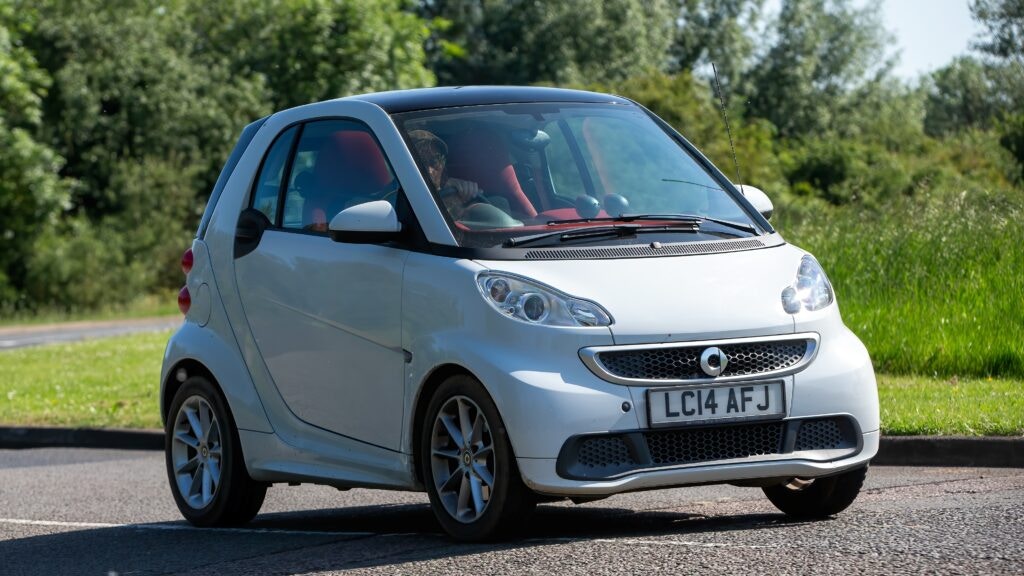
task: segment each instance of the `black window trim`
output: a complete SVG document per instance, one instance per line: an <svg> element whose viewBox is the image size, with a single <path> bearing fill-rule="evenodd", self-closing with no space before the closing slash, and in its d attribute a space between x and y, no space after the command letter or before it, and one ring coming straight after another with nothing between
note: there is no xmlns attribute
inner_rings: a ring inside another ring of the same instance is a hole
<svg viewBox="0 0 1024 576"><path fill-rule="evenodd" d="M227 183L234 171L243 154L248 148L257 133L270 117L266 116L255 121L246 126L242 131L237 142L220 173L209 198L198 228L195 237L199 239L204 239L214 210Z"/></svg>
<svg viewBox="0 0 1024 576"><path fill-rule="evenodd" d="M278 192L278 206L273 223L275 228L283 228L283 216L288 186L290 179L297 148L305 129L306 123L302 123L297 126L295 135L283 167L282 177Z"/></svg>

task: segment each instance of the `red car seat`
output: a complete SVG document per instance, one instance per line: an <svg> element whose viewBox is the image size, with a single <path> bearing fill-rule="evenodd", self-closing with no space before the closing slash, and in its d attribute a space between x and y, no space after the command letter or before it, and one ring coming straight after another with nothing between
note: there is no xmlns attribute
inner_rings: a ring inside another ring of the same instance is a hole
<svg viewBox="0 0 1024 576"><path fill-rule="evenodd" d="M315 162L310 190L304 194L303 227L321 231L326 230L330 219L357 199L371 200L392 187L394 178L379 146L371 134L354 130L339 130L330 135L320 147Z"/></svg>
<svg viewBox="0 0 1024 576"><path fill-rule="evenodd" d="M486 195L502 197L508 201L513 216L532 218L537 215L537 211L524 193L516 176L511 156L507 146L500 136L492 131L476 129L450 138L448 144L447 172L450 177L476 182Z"/></svg>

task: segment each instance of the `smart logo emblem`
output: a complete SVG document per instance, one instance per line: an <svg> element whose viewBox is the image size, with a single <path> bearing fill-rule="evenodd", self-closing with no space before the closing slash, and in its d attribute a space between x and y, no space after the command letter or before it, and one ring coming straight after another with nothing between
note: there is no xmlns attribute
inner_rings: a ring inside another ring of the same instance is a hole
<svg viewBox="0 0 1024 576"><path fill-rule="evenodd" d="M717 347L708 347L702 354L700 360L700 365L702 369L708 376L715 377L719 376L725 369L728 364L728 356Z"/></svg>

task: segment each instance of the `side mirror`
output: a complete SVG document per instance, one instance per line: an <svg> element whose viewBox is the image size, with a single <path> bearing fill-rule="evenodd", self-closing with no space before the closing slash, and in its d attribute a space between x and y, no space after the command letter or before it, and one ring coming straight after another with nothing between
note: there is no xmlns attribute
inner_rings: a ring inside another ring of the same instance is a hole
<svg viewBox="0 0 1024 576"><path fill-rule="evenodd" d="M765 219L770 219L773 213L773 204L767 195L761 190L753 186L740 184L736 186L746 198Z"/></svg>
<svg viewBox="0 0 1024 576"><path fill-rule="evenodd" d="M397 239L400 235L402 228L394 208L388 201L379 200L352 206L343 210L333 217L329 225L329 232L331 239L338 242L357 243L373 243L384 242Z"/></svg>

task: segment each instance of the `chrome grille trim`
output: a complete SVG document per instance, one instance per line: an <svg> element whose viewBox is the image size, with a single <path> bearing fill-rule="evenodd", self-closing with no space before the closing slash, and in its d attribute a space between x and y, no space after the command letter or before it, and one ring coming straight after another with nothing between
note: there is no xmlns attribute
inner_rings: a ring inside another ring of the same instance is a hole
<svg viewBox="0 0 1024 576"><path fill-rule="evenodd" d="M589 347L580 350L579 354L581 359L593 373L604 380L617 384L651 386L715 383L761 379L784 376L798 372L806 367L814 358L818 352L819 336L816 332L794 334L728 339L652 344ZM739 365L738 373L730 373L728 365L723 376L709 377L700 372L699 367L684 376L676 378L648 378L619 373L602 361L601 355L607 353L648 352L670 354L688 350L694 351L698 359L703 349L714 346L724 350L756 346L783 347L789 343L806 345L803 355L794 363L785 363L764 371L751 371L748 363Z"/></svg>

